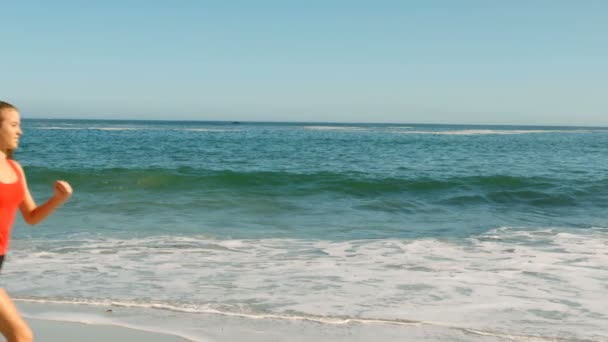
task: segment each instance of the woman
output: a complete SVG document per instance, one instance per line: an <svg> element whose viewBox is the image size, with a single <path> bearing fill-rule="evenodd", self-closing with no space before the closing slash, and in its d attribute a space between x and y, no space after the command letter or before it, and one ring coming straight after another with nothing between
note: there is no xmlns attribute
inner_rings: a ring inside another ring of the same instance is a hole
<svg viewBox="0 0 608 342"><path fill-rule="evenodd" d="M0 101L0 269L8 246L11 227L14 220L17 208L19 208L25 221L29 224L36 224L43 220L72 195L72 189L66 181L59 181L55 183L54 195L44 204L37 206L28 189L24 172L20 164L13 160L13 151L17 148L20 137L22 133L20 123L20 115L16 107L8 103ZM32 333L29 327L21 317L12 301L4 290L0 287L0 332L4 335L8 342L24 342L33 340Z"/></svg>

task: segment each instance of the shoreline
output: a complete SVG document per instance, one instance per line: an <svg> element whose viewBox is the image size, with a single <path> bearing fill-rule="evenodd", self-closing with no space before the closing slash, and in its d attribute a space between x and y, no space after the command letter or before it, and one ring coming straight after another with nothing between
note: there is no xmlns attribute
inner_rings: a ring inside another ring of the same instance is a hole
<svg viewBox="0 0 608 342"><path fill-rule="evenodd" d="M503 342L509 340L525 340L532 337L537 341L544 342L569 341L565 336L514 335L490 330L489 331L429 323L399 325L391 324L365 324L357 322L336 325L310 321L297 321L281 319L260 319L210 314L177 313L167 310L143 310L139 308L130 308L109 306L101 306L16 302L19 310L32 329L36 340L48 342L66 342L75 341L100 342L109 340L124 341L168 342L210 342L237 341L260 342L274 341L307 342L365 342L375 340L390 342L441 341L457 340L464 342Z"/></svg>
<svg viewBox="0 0 608 342"><path fill-rule="evenodd" d="M172 335L113 325L93 324L32 318L25 318L33 332L35 339L47 342L68 342L73 341L102 342L110 340L121 341L173 342L193 342L193 341Z"/></svg>

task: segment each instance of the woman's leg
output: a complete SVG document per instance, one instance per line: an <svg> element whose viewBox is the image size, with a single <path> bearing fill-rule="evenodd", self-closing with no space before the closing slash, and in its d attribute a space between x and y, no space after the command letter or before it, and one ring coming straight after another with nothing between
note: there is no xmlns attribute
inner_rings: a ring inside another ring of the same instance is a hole
<svg viewBox="0 0 608 342"><path fill-rule="evenodd" d="M0 288L0 331L4 336L8 342L29 342L33 341L33 336L29 327L19 314L13 302L4 289Z"/></svg>

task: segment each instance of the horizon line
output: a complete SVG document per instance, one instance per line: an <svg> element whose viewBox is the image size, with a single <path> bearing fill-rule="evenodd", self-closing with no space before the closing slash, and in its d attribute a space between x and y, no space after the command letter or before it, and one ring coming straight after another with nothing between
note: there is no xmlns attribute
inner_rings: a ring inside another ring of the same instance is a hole
<svg viewBox="0 0 608 342"><path fill-rule="evenodd" d="M228 120L224 120L184 119L149 119L135 118L131 119L127 118L60 118L37 117L27 117L22 120L60 120L67 121L71 120L76 121L141 121L170 122L205 122L220 123L241 124L245 123L258 124L270 123L299 124L322 124L345 125L351 124L354 125L426 125L449 126L493 126L541 127L559 127L582 128L608 128L608 126L582 125L552 124L512 124L464 123L439 123L417 122L350 122L328 121L276 121L272 120L256 121Z"/></svg>

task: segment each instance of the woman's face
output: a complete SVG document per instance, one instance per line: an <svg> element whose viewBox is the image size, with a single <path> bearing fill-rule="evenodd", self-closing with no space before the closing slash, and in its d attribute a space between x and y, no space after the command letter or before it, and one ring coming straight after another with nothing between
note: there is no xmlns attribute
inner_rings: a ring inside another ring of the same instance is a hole
<svg viewBox="0 0 608 342"><path fill-rule="evenodd" d="M4 109L0 111L0 151L14 150L18 147L19 139L22 133L20 122L20 115L16 110L12 109Z"/></svg>

